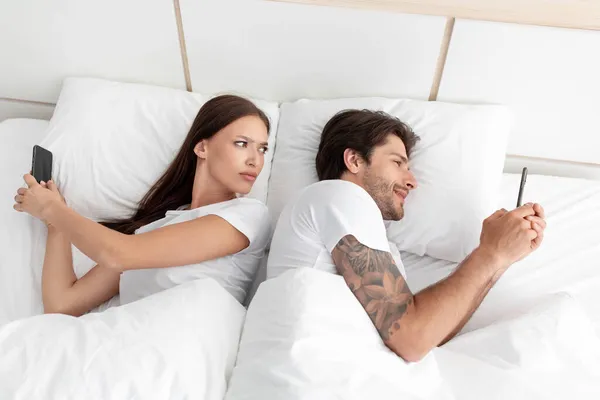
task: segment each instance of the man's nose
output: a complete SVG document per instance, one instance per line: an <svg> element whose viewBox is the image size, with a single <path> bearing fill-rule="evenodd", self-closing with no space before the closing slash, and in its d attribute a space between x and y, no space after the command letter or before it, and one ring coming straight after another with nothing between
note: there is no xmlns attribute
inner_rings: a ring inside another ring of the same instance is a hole
<svg viewBox="0 0 600 400"><path fill-rule="evenodd" d="M418 185L417 182L417 181L414 175L411 171L408 171L408 178L405 183L406 183L406 186L411 190L416 189Z"/></svg>

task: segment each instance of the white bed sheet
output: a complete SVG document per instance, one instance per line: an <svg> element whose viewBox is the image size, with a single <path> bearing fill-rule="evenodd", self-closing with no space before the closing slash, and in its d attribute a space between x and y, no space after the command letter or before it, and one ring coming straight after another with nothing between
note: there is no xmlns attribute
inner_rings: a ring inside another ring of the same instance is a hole
<svg viewBox="0 0 600 400"><path fill-rule="evenodd" d="M547 226L543 245L528 257L513 265L492 289L469 323L464 327L463 332L486 326L504 315L520 308L524 303L544 295L560 292L567 292L577 299L594 324L596 332L600 335L600 182L582 179L535 175L528 176L523 202L538 202L544 206L547 216ZM414 291L418 291L447 276L458 264L402 252L403 263L407 272L409 286ZM504 174L502 183L501 198L498 206L510 210L515 207L521 174Z"/></svg>
<svg viewBox="0 0 600 400"><path fill-rule="evenodd" d="M10 119L0 123L0 142L2 146L0 150L0 300L0 325L11 320L32 315L39 314L42 310L39 282L36 278L32 266L33 247L32 242L32 232L39 227L40 222L27 215L13 211L14 198L17 188L23 186L22 176L31 169L32 147L41 141L48 125L48 121L28 119Z"/></svg>

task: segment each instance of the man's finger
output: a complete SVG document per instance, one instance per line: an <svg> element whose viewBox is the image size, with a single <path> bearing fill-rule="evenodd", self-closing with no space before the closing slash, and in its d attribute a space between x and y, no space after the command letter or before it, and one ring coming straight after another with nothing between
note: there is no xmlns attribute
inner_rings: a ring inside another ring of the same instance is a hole
<svg viewBox="0 0 600 400"><path fill-rule="evenodd" d="M543 219L545 219L545 211L541 205L537 203L536 202L533 206L535 212L537 216Z"/></svg>
<svg viewBox="0 0 600 400"><path fill-rule="evenodd" d="M17 190L17 194L22 195L24 195L26 191L26 189L24 188L20 188Z"/></svg>
<svg viewBox="0 0 600 400"><path fill-rule="evenodd" d="M537 232L535 230L531 229L527 230L527 237L531 242L539 236Z"/></svg>
<svg viewBox="0 0 600 400"><path fill-rule="evenodd" d="M542 229L545 229L547 225L545 220L537 216L528 216L524 218L532 223L532 225L535 224L539 225Z"/></svg>
<svg viewBox="0 0 600 400"><path fill-rule="evenodd" d="M532 241L534 244L534 248L537 249L541 244L543 240L544 236L543 231L540 235L539 233L538 236Z"/></svg>
<svg viewBox="0 0 600 400"><path fill-rule="evenodd" d="M13 210L14 209L19 212L22 212L22 208L20 204L14 204L13 206Z"/></svg>
<svg viewBox="0 0 600 400"><path fill-rule="evenodd" d="M16 203L22 203L23 201L23 196L19 195L16 195L14 199Z"/></svg>
<svg viewBox="0 0 600 400"><path fill-rule="evenodd" d="M511 211L513 214L521 218L525 218L527 216L531 216L535 215L535 212L532 205L528 203Z"/></svg>
<svg viewBox="0 0 600 400"><path fill-rule="evenodd" d="M29 174L25 174L23 177L23 178L25 182L28 186L30 188L34 187L39 185L35 178L31 175Z"/></svg>

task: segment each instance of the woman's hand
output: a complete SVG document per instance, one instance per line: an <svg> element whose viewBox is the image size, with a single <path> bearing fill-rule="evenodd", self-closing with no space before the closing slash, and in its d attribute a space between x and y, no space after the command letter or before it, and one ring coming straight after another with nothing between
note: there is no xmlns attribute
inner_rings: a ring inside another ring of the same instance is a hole
<svg viewBox="0 0 600 400"><path fill-rule="evenodd" d="M54 204L66 203L55 184L52 180L45 182L37 183L36 179L31 174L27 174L23 177L28 187L26 188L19 188L15 197L15 203L13 207L16 211L25 212L43 221L47 224L45 217L47 211Z"/></svg>

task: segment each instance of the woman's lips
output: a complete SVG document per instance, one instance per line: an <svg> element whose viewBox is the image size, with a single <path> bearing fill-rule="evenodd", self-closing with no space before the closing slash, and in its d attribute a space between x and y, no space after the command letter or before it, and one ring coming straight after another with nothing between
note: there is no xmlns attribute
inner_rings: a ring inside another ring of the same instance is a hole
<svg viewBox="0 0 600 400"><path fill-rule="evenodd" d="M240 175L246 180L252 182L254 182L256 179L256 175L251 174L247 173L241 173Z"/></svg>

